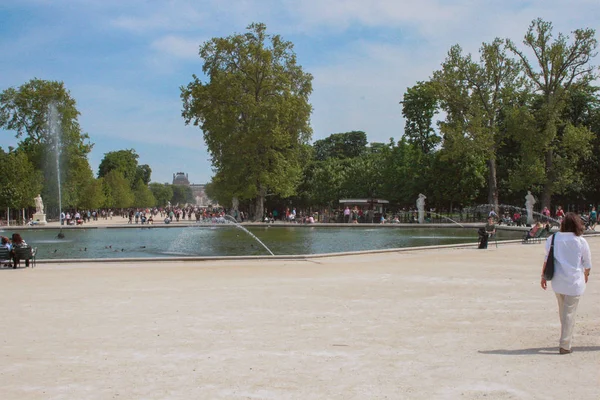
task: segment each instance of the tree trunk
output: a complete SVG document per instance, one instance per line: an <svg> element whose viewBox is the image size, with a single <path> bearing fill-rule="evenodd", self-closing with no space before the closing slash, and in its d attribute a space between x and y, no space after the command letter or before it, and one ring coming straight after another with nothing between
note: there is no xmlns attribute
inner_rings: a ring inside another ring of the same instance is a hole
<svg viewBox="0 0 600 400"><path fill-rule="evenodd" d="M495 211L498 212L498 192L496 172L496 162L495 158L490 158L487 162L489 170L488 183L488 203L493 205Z"/></svg>
<svg viewBox="0 0 600 400"><path fill-rule="evenodd" d="M262 186L260 186L259 193L257 197L256 198L255 208L254 219L255 222L262 222L264 219L264 203L266 191Z"/></svg>
<svg viewBox="0 0 600 400"><path fill-rule="evenodd" d="M551 197L553 193L553 187L555 176L553 169L553 153L552 149L548 149L546 153L545 161L546 179L543 188L541 200L541 207L548 207L548 209L551 209Z"/></svg>

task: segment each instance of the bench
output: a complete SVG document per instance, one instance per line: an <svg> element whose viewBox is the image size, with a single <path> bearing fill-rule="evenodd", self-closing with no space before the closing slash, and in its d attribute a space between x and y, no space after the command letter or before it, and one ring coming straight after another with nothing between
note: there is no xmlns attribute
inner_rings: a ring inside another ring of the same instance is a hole
<svg viewBox="0 0 600 400"><path fill-rule="evenodd" d="M542 239L543 239L548 236L546 234L545 236L546 230L542 228L539 228L538 230L533 237L529 237L529 232L526 233L522 240L523 245L524 244L531 243L541 243Z"/></svg>
<svg viewBox="0 0 600 400"><path fill-rule="evenodd" d="M7 248L3 246L1 247L0 248L0 266L12 266L12 256L8 248Z"/></svg>
<svg viewBox="0 0 600 400"><path fill-rule="evenodd" d="M35 267L35 263L37 250L37 247L33 248L30 246L26 246L24 247L16 247L12 250L14 250L14 265L16 266L20 264L20 260L24 260L27 268L31 259L32 264L32 268Z"/></svg>

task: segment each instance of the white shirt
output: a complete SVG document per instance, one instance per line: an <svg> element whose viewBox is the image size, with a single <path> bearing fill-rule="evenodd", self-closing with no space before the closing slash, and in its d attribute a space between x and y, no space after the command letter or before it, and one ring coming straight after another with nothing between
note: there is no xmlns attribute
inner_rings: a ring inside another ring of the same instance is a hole
<svg viewBox="0 0 600 400"><path fill-rule="evenodd" d="M552 289L557 293L572 296L578 296L583 294L586 287L584 275L584 269L592 268L590 248L586 240L582 237L570 232L557 232L554 243L554 266L555 270L553 278L551 281ZM550 248L552 236L547 239L546 246L546 259Z"/></svg>

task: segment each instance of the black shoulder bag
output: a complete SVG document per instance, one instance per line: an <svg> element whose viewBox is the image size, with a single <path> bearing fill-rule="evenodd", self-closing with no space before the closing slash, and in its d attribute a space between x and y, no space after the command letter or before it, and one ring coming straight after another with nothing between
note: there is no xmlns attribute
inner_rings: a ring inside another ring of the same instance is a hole
<svg viewBox="0 0 600 400"><path fill-rule="evenodd" d="M548 255L545 265L543 274L544 278L548 281L552 280L554 273L554 243L555 235L557 234L553 234L552 237L551 244Z"/></svg>

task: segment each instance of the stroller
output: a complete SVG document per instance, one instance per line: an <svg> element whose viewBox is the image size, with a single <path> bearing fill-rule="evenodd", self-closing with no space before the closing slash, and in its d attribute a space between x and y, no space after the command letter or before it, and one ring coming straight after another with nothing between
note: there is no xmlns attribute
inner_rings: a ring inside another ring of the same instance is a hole
<svg viewBox="0 0 600 400"><path fill-rule="evenodd" d="M584 224L585 228L585 230L591 230L591 223L590 218L584 216L580 216L581 219Z"/></svg>

